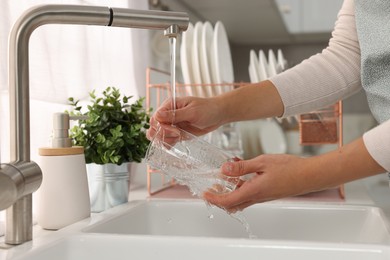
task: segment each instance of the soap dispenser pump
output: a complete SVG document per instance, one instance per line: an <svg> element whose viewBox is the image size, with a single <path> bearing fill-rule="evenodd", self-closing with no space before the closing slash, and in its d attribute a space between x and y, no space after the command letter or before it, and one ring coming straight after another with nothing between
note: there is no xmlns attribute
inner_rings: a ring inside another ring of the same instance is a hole
<svg viewBox="0 0 390 260"><path fill-rule="evenodd" d="M42 170L43 178L41 186L37 192L37 206L38 212L37 217L38 223L42 228L47 229L56 230L81 220L90 216L90 203L85 159L84 152L84 148L79 146L72 146L72 141L69 135L70 119L83 119L79 117L72 117L65 113L55 113L53 116L53 134L51 147L44 147L39 149L39 164Z"/></svg>
<svg viewBox="0 0 390 260"><path fill-rule="evenodd" d="M70 121L70 117L68 113L55 113L53 116L53 130L52 147L55 148L59 148L72 147L72 141L69 137Z"/></svg>

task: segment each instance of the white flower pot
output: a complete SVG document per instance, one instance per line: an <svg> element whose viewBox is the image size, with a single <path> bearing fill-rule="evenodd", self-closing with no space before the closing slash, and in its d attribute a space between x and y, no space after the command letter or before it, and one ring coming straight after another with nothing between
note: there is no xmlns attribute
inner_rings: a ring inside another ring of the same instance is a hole
<svg viewBox="0 0 390 260"><path fill-rule="evenodd" d="M130 163L125 163L120 165L112 164L107 164L101 165L92 163L87 165L88 183L90 196L91 208L91 212L101 212L112 207L128 202L129 184L129 175Z"/></svg>

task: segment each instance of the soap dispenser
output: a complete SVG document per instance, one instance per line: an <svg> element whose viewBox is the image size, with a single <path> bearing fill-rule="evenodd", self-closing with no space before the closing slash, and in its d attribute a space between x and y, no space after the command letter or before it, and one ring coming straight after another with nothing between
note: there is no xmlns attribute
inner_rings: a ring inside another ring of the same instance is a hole
<svg viewBox="0 0 390 260"><path fill-rule="evenodd" d="M90 203L85 159L84 152L84 148L79 146L72 146L72 141L69 137L69 129L71 117L66 113L55 113L53 116L53 134L51 147L47 147L39 148L39 164L42 170L43 178L41 186L37 192L37 207L38 211L37 216L38 224L45 229L56 230L81 220L90 216Z"/></svg>

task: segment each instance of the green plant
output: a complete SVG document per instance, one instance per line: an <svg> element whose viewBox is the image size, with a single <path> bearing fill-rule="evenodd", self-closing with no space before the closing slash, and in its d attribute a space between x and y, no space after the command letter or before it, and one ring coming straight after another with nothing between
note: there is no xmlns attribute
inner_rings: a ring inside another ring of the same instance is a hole
<svg viewBox="0 0 390 260"><path fill-rule="evenodd" d="M112 163L120 165L125 162L140 162L145 156L149 141L146 137L145 130L149 128L149 114L143 106L143 102L145 98L141 98L129 105L129 101L133 96L121 96L120 92L117 88L109 87L102 92L103 96L99 98L94 91L89 93L91 104L87 106L87 112L81 113L82 106L79 106L79 100L75 101L73 97L68 98L69 104L74 108L69 114L76 115L84 115L89 118L85 120L79 120L77 125L73 126L70 131L70 135L73 139L74 145L83 146L85 150L86 163L92 163L101 164Z"/></svg>

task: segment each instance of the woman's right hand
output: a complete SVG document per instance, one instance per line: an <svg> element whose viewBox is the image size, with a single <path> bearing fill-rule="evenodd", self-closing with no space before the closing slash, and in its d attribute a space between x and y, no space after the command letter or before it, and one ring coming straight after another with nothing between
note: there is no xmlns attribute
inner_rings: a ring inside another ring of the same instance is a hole
<svg viewBox="0 0 390 260"><path fill-rule="evenodd" d="M218 98L181 97L176 99L176 109L173 113L172 106L172 99L166 99L163 103L152 116L150 122L150 127L147 132L147 136L150 140L155 134L159 124L168 126L173 124L186 131L198 136L206 134L216 129L225 122L223 122L223 112L221 108L218 104Z"/></svg>

